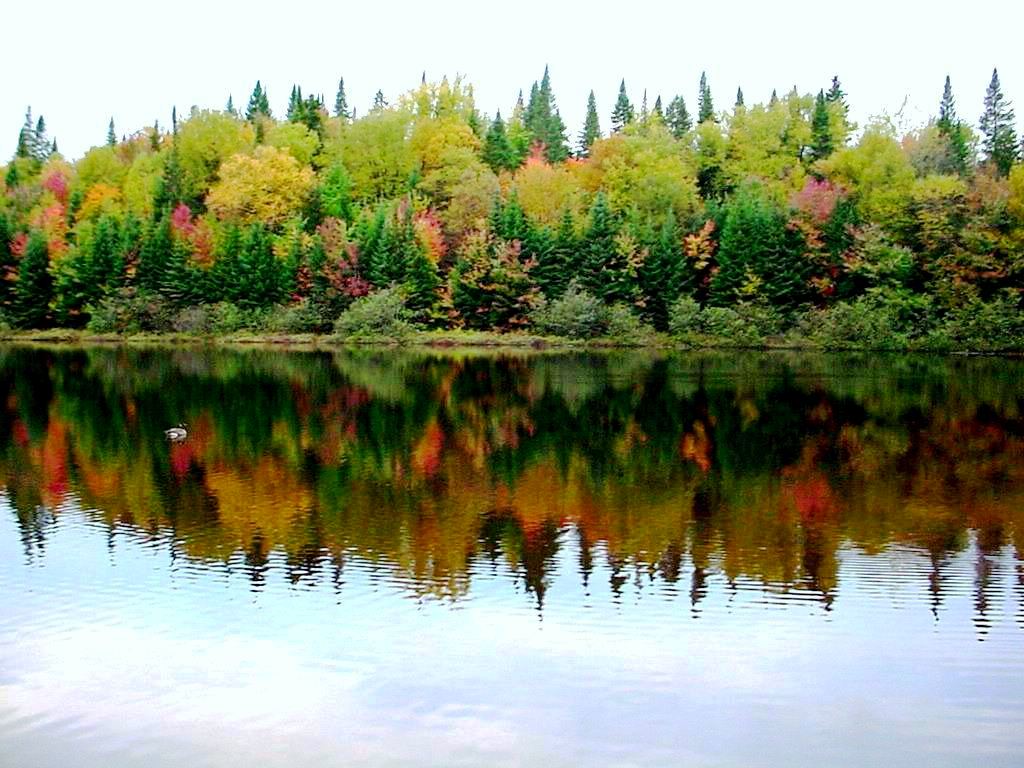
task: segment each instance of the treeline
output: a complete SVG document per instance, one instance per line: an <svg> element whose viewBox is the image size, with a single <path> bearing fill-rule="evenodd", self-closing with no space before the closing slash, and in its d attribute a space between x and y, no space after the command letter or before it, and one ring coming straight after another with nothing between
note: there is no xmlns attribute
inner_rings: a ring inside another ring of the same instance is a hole
<svg viewBox="0 0 1024 768"><path fill-rule="evenodd" d="M749 105L741 89L729 110L717 108L707 76L701 77L693 114L683 95L633 102L623 81L605 130L592 91L582 129L570 142L547 70L506 115L483 116L463 79L421 84L392 103L380 91L363 117L350 107L342 79L332 106L294 86L283 118L274 117L268 93L258 81L245 109L198 110L119 138L112 118L105 142L72 164L60 155L43 119L27 114L14 157L4 168L0 205L0 321L13 327L89 327L96 331L231 330L251 325L292 332L331 330L342 315L347 332L393 327L396 322L431 328L521 329L575 336L612 335L651 328L694 340L711 337L747 339L825 329L835 346L884 344L1010 347L1024 342L1020 309L1024 260L1024 170L1011 106L994 71L976 129L960 116L948 77L933 121L903 136L884 118L860 129L849 120L847 97L838 78L815 94L792 91Z"/></svg>

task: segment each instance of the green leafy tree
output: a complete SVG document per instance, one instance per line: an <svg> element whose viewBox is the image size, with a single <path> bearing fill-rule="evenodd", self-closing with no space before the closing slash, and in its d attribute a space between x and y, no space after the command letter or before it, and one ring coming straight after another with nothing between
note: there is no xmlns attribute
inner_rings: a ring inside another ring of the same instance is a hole
<svg viewBox="0 0 1024 768"><path fill-rule="evenodd" d="M591 147L595 141L601 137L601 135L595 95L591 89L588 99L585 118L584 125L579 137L579 148L578 152L579 156L584 157L588 156Z"/></svg>
<svg viewBox="0 0 1024 768"><path fill-rule="evenodd" d="M635 118L634 108L629 100L626 89L624 78L620 84L617 100L612 113L611 119L612 133L620 132L627 125L633 122Z"/></svg>
<svg viewBox="0 0 1024 768"><path fill-rule="evenodd" d="M984 102L984 111L979 122L982 138L982 145L986 162L990 164L1000 176L1007 176L1013 164L1018 159L1018 146L1014 123L1015 117L1011 104L1005 97L1002 91L997 70L993 70L992 78L988 87Z"/></svg>
<svg viewBox="0 0 1024 768"><path fill-rule="evenodd" d="M692 127L692 120L686 106L684 98L680 95L676 95L669 104L666 114L666 122L673 136L677 139L681 139L689 132Z"/></svg>

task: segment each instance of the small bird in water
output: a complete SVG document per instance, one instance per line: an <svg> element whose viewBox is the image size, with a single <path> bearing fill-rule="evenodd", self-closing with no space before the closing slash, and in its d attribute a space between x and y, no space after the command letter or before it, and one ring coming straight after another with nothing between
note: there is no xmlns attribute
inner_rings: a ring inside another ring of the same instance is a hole
<svg viewBox="0 0 1024 768"><path fill-rule="evenodd" d="M175 442L179 442L185 440L187 436L186 424L180 424L175 427L165 430L165 435L168 440Z"/></svg>

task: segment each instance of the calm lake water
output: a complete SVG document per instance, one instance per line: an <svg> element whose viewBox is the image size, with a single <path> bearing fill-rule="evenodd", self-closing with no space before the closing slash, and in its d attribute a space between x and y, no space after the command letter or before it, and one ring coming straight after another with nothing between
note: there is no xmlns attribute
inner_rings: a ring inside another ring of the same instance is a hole
<svg viewBox="0 0 1024 768"><path fill-rule="evenodd" d="M642 353L531 355L108 348L47 350L0 346L0 765L21 768L60 766L1024 766L1024 361L990 359L733 353L659 356ZM162 432L183 421L188 440L170 444Z"/></svg>

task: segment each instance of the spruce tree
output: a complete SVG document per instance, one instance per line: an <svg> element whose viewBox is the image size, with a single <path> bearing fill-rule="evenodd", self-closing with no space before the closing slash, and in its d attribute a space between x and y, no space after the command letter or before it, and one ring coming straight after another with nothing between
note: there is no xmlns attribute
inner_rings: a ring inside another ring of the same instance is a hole
<svg viewBox="0 0 1024 768"><path fill-rule="evenodd" d="M301 90L298 86L293 84L286 112L286 119L290 122L300 122L302 114L303 103L303 99L301 94Z"/></svg>
<svg viewBox="0 0 1024 768"><path fill-rule="evenodd" d="M707 81L706 73L702 72L699 88L698 111L698 124L706 122L710 120L717 122L714 109L711 91Z"/></svg>
<svg viewBox="0 0 1024 768"><path fill-rule="evenodd" d="M518 166L518 161L513 151L506 131L506 127L499 110L489 128L486 135L482 155L484 162L488 164L496 174L504 169L513 169Z"/></svg>
<svg viewBox="0 0 1024 768"><path fill-rule="evenodd" d="M106 139L107 145L112 146L116 146L117 140L114 124L113 118L111 117L108 127L107 137Z"/></svg>
<svg viewBox="0 0 1024 768"><path fill-rule="evenodd" d="M53 280L49 267L49 251L47 241L43 233L34 230L30 235L19 266L12 311L12 319L20 328L44 328L50 323L50 304L53 298Z"/></svg>
<svg viewBox="0 0 1024 768"><path fill-rule="evenodd" d="M666 330L668 321L668 308L678 296L674 292L676 284L675 278L682 258L681 247L681 238L674 211L669 209L660 231L649 249L649 254L640 271L641 287L644 298L644 314L657 329Z"/></svg>
<svg viewBox="0 0 1024 768"><path fill-rule="evenodd" d="M5 313L10 303L14 288L14 284L10 278L14 271L16 265L14 255L9 248L15 233L10 219L4 212L0 210L0 315Z"/></svg>
<svg viewBox="0 0 1024 768"><path fill-rule="evenodd" d="M1018 156L1018 146L1014 123L1015 117L1011 104L1005 98L1002 92L997 70L994 70L984 101L984 110L979 123L982 136L982 145L986 160L1000 176L1007 176Z"/></svg>
<svg viewBox="0 0 1024 768"><path fill-rule="evenodd" d="M777 90L773 88L769 101L769 107L773 107L777 105L779 101L777 94Z"/></svg>
<svg viewBox="0 0 1024 768"><path fill-rule="evenodd" d="M834 147L827 103L824 91L820 90L816 98L812 121L812 141L811 146L813 160L821 160L832 154Z"/></svg>
<svg viewBox="0 0 1024 768"><path fill-rule="evenodd" d="M584 236L578 273L582 286L594 295L603 296L610 283L609 267L614 263L616 251L615 237L618 233L618 227L613 214L603 191L597 193L591 208L589 224Z"/></svg>
<svg viewBox="0 0 1024 768"><path fill-rule="evenodd" d="M611 117L611 125L613 134L619 132L627 125L633 122L635 118L634 109L627 95L625 83L623 78L620 84L618 95Z"/></svg>
<svg viewBox="0 0 1024 768"><path fill-rule="evenodd" d="M233 102L233 95L229 93L229 97L226 104L225 110L228 114L233 116L237 116L237 114Z"/></svg>
<svg viewBox="0 0 1024 768"><path fill-rule="evenodd" d="M544 73L539 85L535 82L532 88L529 102L524 113L524 122L530 133L532 141L541 143L545 149L545 156L549 162L556 163L564 160L570 155L565 134L565 126L557 108L551 85L549 69L546 65Z"/></svg>
<svg viewBox="0 0 1024 768"><path fill-rule="evenodd" d="M576 277L579 264L579 245L575 230L575 224L571 209L565 208L559 228L551 243L551 247L539 255L538 262L531 272L543 294L549 299L557 298L563 294L571 278Z"/></svg>
<svg viewBox="0 0 1024 768"><path fill-rule="evenodd" d="M662 99L660 93L656 98L653 110L653 114L657 116L660 120L664 120L664 115Z"/></svg>
<svg viewBox="0 0 1024 768"><path fill-rule="evenodd" d="M738 87L736 97L735 106L737 109L745 106L744 95L741 87Z"/></svg>
<svg viewBox="0 0 1024 768"><path fill-rule="evenodd" d="M967 129L956 113L955 100L952 90L950 78L947 74L945 81L944 88L939 110L939 116L936 124L940 134L946 139L951 169L960 175L966 175L970 169L970 149L967 138Z"/></svg>
<svg viewBox="0 0 1024 768"><path fill-rule="evenodd" d="M590 149L593 144L601 135L595 95L591 89L588 99L584 125L579 137L579 156L584 157L588 157Z"/></svg>
<svg viewBox="0 0 1024 768"><path fill-rule="evenodd" d="M351 114L349 108L345 91L344 79L340 77L334 107L334 115L344 121L351 120Z"/></svg>
<svg viewBox="0 0 1024 768"><path fill-rule="evenodd" d="M35 125L33 121L31 107L27 107L25 119L22 127L19 132L18 141L15 156L19 158L30 158L34 156L35 140Z"/></svg>
<svg viewBox="0 0 1024 768"><path fill-rule="evenodd" d="M382 90L379 89L375 94L372 107L372 111L381 111L387 108L388 104Z"/></svg>
<svg viewBox="0 0 1024 768"><path fill-rule="evenodd" d="M686 106L684 98L677 94L669 104L666 119L669 128L671 132L676 139L682 139L692 127L692 121Z"/></svg>
<svg viewBox="0 0 1024 768"><path fill-rule="evenodd" d="M34 132L33 157L43 163L49 156L51 152L51 148L49 140L46 134L46 126L44 118L41 114L36 123Z"/></svg>
<svg viewBox="0 0 1024 768"><path fill-rule="evenodd" d="M262 116L268 118L272 116L269 104L269 98L267 92L263 88L260 81L258 80L250 97L246 111L246 120L255 121L258 117Z"/></svg>

